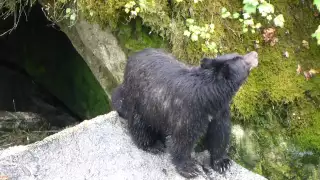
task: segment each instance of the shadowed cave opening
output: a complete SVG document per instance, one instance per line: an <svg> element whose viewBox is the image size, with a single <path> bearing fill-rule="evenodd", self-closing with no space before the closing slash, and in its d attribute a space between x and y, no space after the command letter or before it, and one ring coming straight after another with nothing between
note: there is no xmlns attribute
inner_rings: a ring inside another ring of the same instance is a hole
<svg viewBox="0 0 320 180"><path fill-rule="evenodd" d="M20 144L26 144L31 143L58 131L64 127L73 125L78 123L85 119L88 119L109 111L109 107L102 107L101 110L95 110L91 104L99 103L96 100L108 101L106 95L84 60L77 52L68 38L60 29L46 18L39 4L35 4L29 12L21 17L17 28L6 34L0 37L0 128L0 147L5 147ZM8 17L6 20L0 19L0 34L13 27L13 17Z"/></svg>

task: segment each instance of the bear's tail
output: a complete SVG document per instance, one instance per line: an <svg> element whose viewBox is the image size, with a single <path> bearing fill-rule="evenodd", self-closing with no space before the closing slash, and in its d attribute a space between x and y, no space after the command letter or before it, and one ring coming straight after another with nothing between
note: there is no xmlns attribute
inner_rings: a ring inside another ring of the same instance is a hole
<svg viewBox="0 0 320 180"><path fill-rule="evenodd" d="M126 113L123 107L124 96L123 98L122 93L123 95L122 90L123 86L122 84L120 85L113 90L111 100L112 109L118 112L119 116L123 118L124 118L124 117Z"/></svg>

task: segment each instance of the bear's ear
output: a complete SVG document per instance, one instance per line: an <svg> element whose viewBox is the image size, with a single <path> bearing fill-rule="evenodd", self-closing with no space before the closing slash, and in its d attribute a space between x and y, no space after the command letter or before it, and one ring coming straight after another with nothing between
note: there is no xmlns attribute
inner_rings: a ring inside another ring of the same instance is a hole
<svg viewBox="0 0 320 180"><path fill-rule="evenodd" d="M222 62L230 60L237 58L243 57L237 53L229 53L231 54L226 54L216 57L215 60Z"/></svg>
<svg viewBox="0 0 320 180"><path fill-rule="evenodd" d="M201 61L201 68L205 69L209 69L213 67L213 64L212 59L207 58L203 58Z"/></svg>

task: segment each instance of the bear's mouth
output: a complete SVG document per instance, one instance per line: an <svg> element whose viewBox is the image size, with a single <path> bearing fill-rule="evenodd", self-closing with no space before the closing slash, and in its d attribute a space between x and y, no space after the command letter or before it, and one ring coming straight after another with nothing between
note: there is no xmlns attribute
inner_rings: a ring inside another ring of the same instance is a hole
<svg viewBox="0 0 320 180"><path fill-rule="evenodd" d="M250 52L245 55L244 56L244 61L248 64L250 71L254 68L258 66L258 53L256 51L252 51Z"/></svg>

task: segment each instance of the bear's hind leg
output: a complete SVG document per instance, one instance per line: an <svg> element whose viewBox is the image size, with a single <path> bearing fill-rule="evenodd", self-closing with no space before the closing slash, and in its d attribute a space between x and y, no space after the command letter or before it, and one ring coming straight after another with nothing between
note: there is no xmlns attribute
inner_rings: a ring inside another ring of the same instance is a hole
<svg viewBox="0 0 320 180"><path fill-rule="evenodd" d="M174 165L175 165L178 172L179 173L183 176L187 178L192 178L197 176L201 173L197 165L197 162L191 156L192 151L196 142L200 136L200 134L191 133L191 132L188 133L189 130L186 128L182 128L178 131L180 132L175 132L171 137L171 142L169 142L170 146L170 153L172 157L172 161Z"/></svg>
<svg viewBox="0 0 320 180"><path fill-rule="evenodd" d="M127 110L125 110L124 105L124 99L122 90L123 86L123 84L121 84L113 90L111 99L112 103L111 101L112 107L113 109L118 112L119 116L125 119L127 119L126 114L127 116Z"/></svg>
<svg viewBox="0 0 320 180"><path fill-rule="evenodd" d="M141 118L139 115L135 114L129 121L129 130L132 138L134 142L138 147L139 148L143 150L151 153L156 154L163 152L164 152L164 144L162 143L157 143L157 140L161 141L160 140L160 135L152 129L152 127L147 125Z"/></svg>

